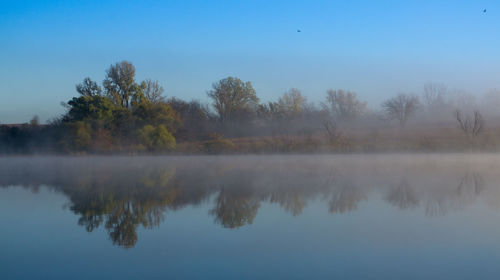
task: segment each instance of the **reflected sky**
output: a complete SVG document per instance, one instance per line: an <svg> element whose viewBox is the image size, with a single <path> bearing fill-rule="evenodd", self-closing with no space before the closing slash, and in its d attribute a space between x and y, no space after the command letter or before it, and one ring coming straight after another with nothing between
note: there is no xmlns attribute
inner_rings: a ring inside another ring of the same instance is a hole
<svg viewBox="0 0 500 280"><path fill-rule="evenodd" d="M42 275L46 278L115 278L132 279L145 278L205 279L236 278L245 279L268 278L296 279L311 278L374 279L469 278L496 279L500 257L500 168L500 156L492 155L449 155L294 156L174 157L104 157L0 158L0 169L0 272L1 279L31 278Z"/></svg>

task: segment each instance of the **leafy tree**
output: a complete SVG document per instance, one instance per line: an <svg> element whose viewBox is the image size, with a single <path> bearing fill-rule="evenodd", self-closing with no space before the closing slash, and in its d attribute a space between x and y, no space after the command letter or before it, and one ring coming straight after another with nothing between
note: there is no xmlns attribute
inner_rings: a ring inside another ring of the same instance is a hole
<svg viewBox="0 0 500 280"><path fill-rule="evenodd" d="M110 66L107 72L106 78L103 83L104 88L108 97L112 99L116 105L119 105L125 108L129 107L130 98L132 97L134 93L138 91L140 88L135 81L135 68L129 61L123 61Z"/></svg>
<svg viewBox="0 0 500 280"><path fill-rule="evenodd" d="M243 119L252 113L257 109L257 105L259 101L253 88L251 82L243 82L238 78L232 77L228 77L213 84L212 89L206 94L212 99L214 107L218 114L220 122L224 122L234 120L239 120Z"/></svg>
<svg viewBox="0 0 500 280"><path fill-rule="evenodd" d="M213 120L215 118L210 111L207 105L203 104L198 101L192 100L194 101L187 102L177 98L170 98L167 102L174 111L177 112L180 119L181 125L175 132L175 136L187 140L198 139L204 137L208 134L209 131L213 131Z"/></svg>
<svg viewBox="0 0 500 280"><path fill-rule="evenodd" d="M346 121L355 119L359 117L366 112L366 102L362 102L357 98L356 93L349 91L345 91L341 89L335 90L331 89L327 91L326 101L323 106L333 117L337 119Z"/></svg>
<svg viewBox="0 0 500 280"><path fill-rule="evenodd" d="M283 115L290 117L296 117L301 115L304 109L306 103L306 99L301 93L298 89L293 88L286 92L279 98L278 103L279 108Z"/></svg>
<svg viewBox="0 0 500 280"><path fill-rule="evenodd" d="M166 127L170 132L174 133L180 125L181 121L178 113L172 109L172 108L169 104L161 102L157 103L153 103L151 102L141 94L138 94L139 98L134 99L133 106L133 114L136 118L139 126L142 126L147 124L156 125L162 125Z"/></svg>
<svg viewBox="0 0 500 280"><path fill-rule="evenodd" d="M116 107L110 99L106 97L98 95L82 95L78 97L73 97L67 104L69 109L67 113L64 118L65 122L83 121L98 122L107 123L111 122L114 118L114 112L116 109Z"/></svg>
<svg viewBox="0 0 500 280"><path fill-rule="evenodd" d="M258 117L267 121L273 121L282 119L284 117L280 108L279 103L275 102L269 102L266 104L259 104L257 111L257 113Z"/></svg>
<svg viewBox="0 0 500 280"><path fill-rule="evenodd" d="M89 77L85 78L83 82L75 86L78 93L82 96L92 97L93 96L101 95L102 93L102 89L97 83L93 81L92 81Z"/></svg>

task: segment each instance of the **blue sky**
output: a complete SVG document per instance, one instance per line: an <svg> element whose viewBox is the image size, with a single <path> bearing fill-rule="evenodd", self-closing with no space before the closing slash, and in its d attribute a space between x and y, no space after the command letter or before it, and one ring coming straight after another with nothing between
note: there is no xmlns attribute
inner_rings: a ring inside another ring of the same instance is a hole
<svg viewBox="0 0 500 280"><path fill-rule="evenodd" d="M213 82L228 76L236 76L253 83L259 97L264 101L274 100L286 90L293 87L299 88L311 101L320 102L328 88L341 88L353 90L374 109L386 98L400 92L419 93L426 82L439 82L479 95L492 88L500 88L500 1L487 0L471 1L187 1L10 1L0 0L0 123L26 122L37 113L43 121L65 112L60 103L76 95L74 86L87 76L101 82L109 65L122 60L129 60L136 66L138 79L150 78L159 80L169 96L207 101L206 92Z"/></svg>

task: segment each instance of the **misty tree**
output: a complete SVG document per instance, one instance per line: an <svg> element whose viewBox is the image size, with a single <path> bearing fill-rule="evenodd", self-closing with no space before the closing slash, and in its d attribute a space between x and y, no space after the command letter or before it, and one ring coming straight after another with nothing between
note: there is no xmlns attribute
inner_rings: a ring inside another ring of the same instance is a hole
<svg viewBox="0 0 500 280"><path fill-rule="evenodd" d="M174 111L178 113L182 123L181 127L177 130L176 137L179 137L184 140L191 139L199 139L199 138L207 135L209 131L213 131L213 125L215 117L211 111L208 104L204 104L195 100L188 102L174 97L169 99L166 101Z"/></svg>
<svg viewBox="0 0 500 280"><path fill-rule="evenodd" d="M443 84L433 83L428 83L424 85L424 89L422 97L424 104L428 109L432 110L436 110L444 107L446 104L447 87Z"/></svg>
<svg viewBox="0 0 500 280"><path fill-rule="evenodd" d="M418 97L413 95L400 94L397 96L389 99L383 103L382 102L382 107L386 116L390 120L395 120L399 121L400 125L404 126L408 120L410 118L415 115L419 107L419 101Z"/></svg>
<svg viewBox="0 0 500 280"><path fill-rule="evenodd" d="M141 87L143 90L144 95L149 101L153 103L157 103L164 102L165 98L163 95L164 91L164 88L160 85L158 81L154 81L150 79L147 79L141 83Z"/></svg>
<svg viewBox="0 0 500 280"><path fill-rule="evenodd" d="M461 109L461 110L473 108L477 106L477 101L475 96L474 95L469 93L462 90L454 90L449 93L449 105L455 108Z"/></svg>
<svg viewBox="0 0 500 280"><path fill-rule="evenodd" d="M258 118L267 121L274 121L281 120L284 118L283 111L282 111L278 102L269 102L267 103L258 105L257 112Z"/></svg>
<svg viewBox="0 0 500 280"><path fill-rule="evenodd" d="M342 134L338 127L338 126L335 121L329 120L327 119L323 121L323 126L326 138L328 143L331 144L337 143L340 139Z"/></svg>
<svg viewBox="0 0 500 280"><path fill-rule="evenodd" d="M491 89L483 95L481 102L481 107L485 108L487 111L492 112L496 112L500 106L500 90L496 89Z"/></svg>
<svg viewBox="0 0 500 280"><path fill-rule="evenodd" d="M94 81L93 81L88 77L87 76L82 83L76 85L76 89L77 91L80 95L89 97L98 96L102 94L102 88Z"/></svg>
<svg viewBox="0 0 500 280"><path fill-rule="evenodd" d="M306 98L301 94L300 90L296 89L297 88L293 88L286 92L279 98L278 103L279 108L283 115L290 117L296 117L301 115L304 109L306 102Z"/></svg>
<svg viewBox="0 0 500 280"><path fill-rule="evenodd" d="M353 120L359 117L366 112L366 102L363 102L358 99L355 92L340 90L333 90L331 89L327 91L326 101L323 105L324 109L331 115L335 118L343 121Z"/></svg>
<svg viewBox="0 0 500 280"><path fill-rule="evenodd" d="M474 113L472 117L468 115L464 115L461 110L456 110L455 113L455 117L459 125L460 130L467 136L477 136L482 130L484 126L484 120L482 116L478 110L474 111Z"/></svg>
<svg viewBox="0 0 500 280"><path fill-rule="evenodd" d="M108 97L112 99L116 105L119 105L125 108L129 107L130 98L139 90L139 87L135 81L135 68L129 61L123 61L110 66L106 73L107 73L106 78L103 83L104 88Z"/></svg>
<svg viewBox="0 0 500 280"><path fill-rule="evenodd" d="M250 82L244 82L235 77L227 77L213 84L212 89L207 93L208 97L212 99L214 108L217 112L219 119L223 123L227 121L239 119L246 117L257 109L257 105L259 100Z"/></svg>

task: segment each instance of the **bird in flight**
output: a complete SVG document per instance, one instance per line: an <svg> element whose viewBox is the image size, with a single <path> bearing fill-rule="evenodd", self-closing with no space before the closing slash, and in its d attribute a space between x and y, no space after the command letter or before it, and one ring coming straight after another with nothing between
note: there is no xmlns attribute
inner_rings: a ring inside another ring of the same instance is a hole
<svg viewBox="0 0 500 280"><path fill-rule="evenodd" d="M483 13L486 13L487 10L485 9L484 8Z"/></svg>
<svg viewBox="0 0 500 280"><path fill-rule="evenodd" d="M298 29L297 28L297 32L300 33L302 31Z"/></svg>

